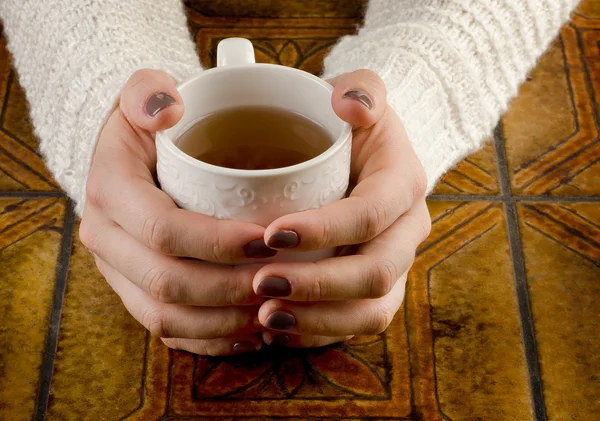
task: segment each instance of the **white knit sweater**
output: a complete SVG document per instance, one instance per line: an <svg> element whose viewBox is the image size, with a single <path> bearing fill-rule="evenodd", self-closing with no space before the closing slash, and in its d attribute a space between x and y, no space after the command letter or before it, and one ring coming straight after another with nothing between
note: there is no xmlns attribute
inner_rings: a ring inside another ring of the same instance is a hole
<svg viewBox="0 0 600 421"><path fill-rule="evenodd" d="M364 25L357 35L344 37L326 59L324 78L360 68L373 69L385 80L389 95L389 102L405 123L408 134L425 168L431 189L440 176L460 159L477 148L490 133L521 83L567 19L579 0L370 0ZM77 203L78 213L83 209L86 178L98 135L126 80L135 70L143 68L161 69L180 79L201 69L190 37L181 0L45 0L0 0L0 13L16 68L30 104L31 116L47 163L57 180Z"/></svg>

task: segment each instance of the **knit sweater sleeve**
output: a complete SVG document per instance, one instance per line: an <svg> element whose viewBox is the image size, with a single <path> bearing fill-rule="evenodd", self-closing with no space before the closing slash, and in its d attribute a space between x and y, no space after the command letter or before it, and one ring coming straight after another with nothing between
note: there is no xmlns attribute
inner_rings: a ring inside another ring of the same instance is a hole
<svg viewBox="0 0 600 421"><path fill-rule="evenodd" d="M30 105L30 113L36 133L40 140L40 148L53 175L70 196L77 202L77 210L81 214L85 193L85 184L96 141L104 122L115 105L121 89L130 75L136 70L144 68L161 69L179 80L200 69L199 61L187 29L186 20L181 0L51 0L41 5L38 0L0 0L0 13L20 82L24 88Z"/></svg>
<svg viewBox="0 0 600 421"><path fill-rule="evenodd" d="M388 101L404 122L408 134L428 176L428 192L443 174L459 160L479 147L484 139L490 135L511 98L516 95L518 87L565 22L579 0L370 0L364 25L357 35L343 38L325 60L325 78L361 68L368 68L376 72L384 79L388 92Z"/></svg>

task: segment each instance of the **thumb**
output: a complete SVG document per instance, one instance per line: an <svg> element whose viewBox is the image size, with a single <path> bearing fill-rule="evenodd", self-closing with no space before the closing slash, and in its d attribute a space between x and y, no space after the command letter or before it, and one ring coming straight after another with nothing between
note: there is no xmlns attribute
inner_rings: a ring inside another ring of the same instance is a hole
<svg viewBox="0 0 600 421"><path fill-rule="evenodd" d="M383 115L387 105L385 84L381 78L373 71L363 69L348 73L343 74L329 81L334 87L332 98L332 105L335 112L341 119L354 126L365 127L369 127L375 124Z"/></svg>
<svg viewBox="0 0 600 421"><path fill-rule="evenodd" d="M174 126L182 117L184 108L182 99L177 90L175 80L168 74L157 70L143 69L135 72L126 83L120 98L120 109L131 124L152 132L163 130Z"/></svg>

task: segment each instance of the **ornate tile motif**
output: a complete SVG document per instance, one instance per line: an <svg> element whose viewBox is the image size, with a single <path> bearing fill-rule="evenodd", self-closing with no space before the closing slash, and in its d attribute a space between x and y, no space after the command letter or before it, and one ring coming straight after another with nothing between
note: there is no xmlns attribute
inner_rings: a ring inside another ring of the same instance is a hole
<svg viewBox="0 0 600 421"><path fill-rule="evenodd" d="M598 41L600 32L583 30L569 24L562 30L560 39L556 41L520 90L520 94L503 119L503 127L514 194L531 195L598 195L598 184L593 181L599 172L598 161L600 154L600 144L598 140L598 124L594 118L596 99ZM576 17L573 23L586 25L587 19Z"/></svg>
<svg viewBox="0 0 600 421"><path fill-rule="evenodd" d="M56 198L42 199L0 198L0 319L2 323L0 330L0 420L32 419L35 415L36 396L41 378L41 370L50 316L57 262L62 235L65 200Z"/></svg>
<svg viewBox="0 0 600 421"><path fill-rule="evenodd" d="M600 230L598 204L572 203L524 203L519 206L519 215L528 282L547 412L549 420L573 419L595 419L600 411L599 393L600 389L600 355L597 351L600 345L596 321L600 312Z"/></svg>
<svg viewBox="0 0 600 421"><path fill-rule="evenodd" d="M600 146L597 114L600 73L600 1L584 0L570 23L530 75L492 140L445 175L428 202L434 224L431 235L420 247L408 281L405 304L385 334L356 338L345 344L314 350L288 350L269 348L256 355L225 358L206 358L168 349L131 318L95 268L93 260L77 239L77 226L66 200L44 166L27 115L26 99L11 66L5 38L0 37L0 321L0 419L103 420L343 420L502 420L594 420L600 410L600 394L597 328L600 267ZM248 37L254 44L258 61L294 66L319 74L325 54L340 36L355 33L365 1L185 0L190 26L204 65L213 67L217 41L230 36Z"/></svg>
<svg viewBox="0 0 600 421"><path fill-rule="evenodd" d="M354 27L347 28L322 28L317 29L309 28L295 28L291 30L282 28L202 28L197 31L196 39L202 62L205 67L214 67L216 63L216 49L218 42L227 37L242 37L250 39L255 46L256 62L279 64L298 68L314 74L319 74L322 70L322 62L324 57L340 36L354 33Z"/></svg>

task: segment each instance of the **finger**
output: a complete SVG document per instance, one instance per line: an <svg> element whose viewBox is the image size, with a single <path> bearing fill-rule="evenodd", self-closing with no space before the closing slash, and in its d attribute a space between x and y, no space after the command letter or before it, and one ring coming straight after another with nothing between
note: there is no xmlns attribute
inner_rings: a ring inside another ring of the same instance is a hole
<svg viewBox="0 0 600 421"><path fill-rule="evenodd" d="M248 335L244 336L231 338L224 338L208 340L173 338L161 338L161 341L170 348L174 349L187 351L195 354L209 356L227 356L255 352L261 349L263 343L262 342L260 335Z"/></svg>
<svg viewBox="0 0 600 421"><path fill-rule="evenodd" d="M330 81L334 88L332 96L332 105L334 110L339 117L348 123L356 127L370 127L380 120L385 112L387 102L385 85L382 79L373 71L363 69L341 75Z"/></svg>
<svg viewBox="0 0 600 421"><path fill-rule="evenodd" d="M274 263L263 266L254 276L253 287L256 294L265 297L283 298L293 301L322 301L345 300L382 297L388 293L401 275L408 271L414 261L415 251L420 243L428 236L431 224L429 214L423 199L381 234L374 239L360 246L356 254L332 258L312 263Z"/></svg>
<svg viewBox="0 0 600 421"><path fill-rule="evenodd" d="M160 303L138 288L105 262L97 256L96 263L100 271L113 289L120 297L128 312L154 335L163 338L206 339L213 339L237 335L251 334L261 330L255 320L257 307L199 307Z"/></svg>
<svg viewBox="0 0 600 421"><path fill-rule="evenodd" d="M415 201L424 198L427 181L422 166L406 138L402 142L392 138L396 133L406 134L396 128L390 128L379 136L380 146L373 150L368 160L360 170L359 182L348 198L340 200L320 208L286 215L276 220L268 226L265 232L265 241L268 246L275 249L294 248L300 251L306 251L362 243L371 240L386 229L403 214L409 210Z"/></svg>
<svg viewBox="0 0 600 421"><path fill-rule="evenodd" d="M252 279L262 265L252 264L235 266L205 262L192 259L182 259L164 255L149 249L137 241L116 224L109 221L92 205L88 204L85 209L83 222L80 226L80 239L86 247L105 261L130 281L158 301L165 303L174 303L201 306L227 306L260 304L265 300L255 295L252 286Z"/></svg>
<svg viewBox="0 0 600 421"><path fill-rule="evenodd" d="M158 70L144 69L135 72L126 83L120 98L120 108L130 123L150 132L155 132L172 127L181 119L184 109L183 101L176 87L176 81L168 74Z"/></svg>
<svg viewBox="0 0 600 421"><path fill-rule="evenodd" d="M370 335L380 333L386 329L401 305L404 298L406 275L403 275L402 279L398 280L388 295L378 299L366 300L305 303L286 301L275 299L265 302L260 308L258 315L260 323L268 329L299 335L337 336L354 335Z"/></svg>
<svg viewBox="0 0 600 421"><path fill-rule="evenodd" d="M263 341L268 345L273 346L283 346L293 348L317 348L349 340L353 337L352 335L335 337L308 335L297 335L287 334L267 331L262 334Z"/></svg>
<svg viewBox="0 0 600 421"><path fill-rule="evenodd" d="M264 228L255 224L240 222L218 220L208 216L178 208L169 196L156 187L150 168L154 166L147 150L138 140L143 134L134 132L116 113L105 126L95 154L87 185L87 201L98 207L119 225L135 238L152 249L164 254L189 257L218 262L238 262L245 261L249 258L261 258L274 256L277 252L265 246L263 238Z"/></svg>

